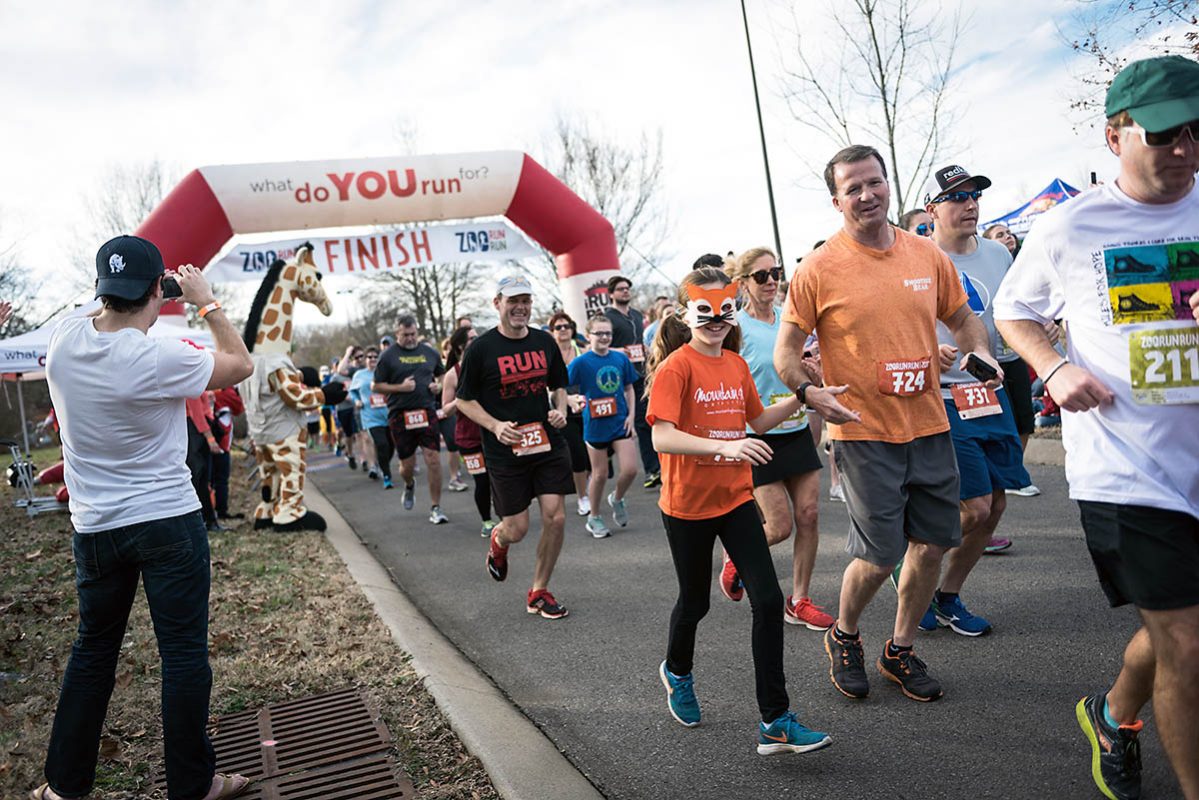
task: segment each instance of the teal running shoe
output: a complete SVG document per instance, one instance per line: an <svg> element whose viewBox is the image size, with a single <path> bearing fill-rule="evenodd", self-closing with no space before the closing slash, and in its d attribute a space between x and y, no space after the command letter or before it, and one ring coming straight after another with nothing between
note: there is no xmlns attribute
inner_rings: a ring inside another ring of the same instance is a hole
<svg viewBox="0 0 1199 800"><path fill-rule="evenodd" d="M769 724L762 721L759 725L759 736L757 750L758 755L768 755L786 753L803 753L820 749L832 743L828 734L810 729L799 723L794 712L789 711Z"/></svg>
<svg viewBox="0 0 1199 800"><path fill-rule="evenodd" d="M659 669L660 677L668 693L668 705L671 715L681 724L688 727L694 727L700 723L701 715L700 707L694 692L693 676L689 674L684 676L676 676L669 671L664 660L661 664Z"/></svg>
<svg viewBox="0 0 1199 800"><path fill-rule="evenodd" d="M614 522L621 528L628 526L629 519L626 502L623 498L618 501L615 497L615 492L607 494L607 502L612 510Z"/></svg>

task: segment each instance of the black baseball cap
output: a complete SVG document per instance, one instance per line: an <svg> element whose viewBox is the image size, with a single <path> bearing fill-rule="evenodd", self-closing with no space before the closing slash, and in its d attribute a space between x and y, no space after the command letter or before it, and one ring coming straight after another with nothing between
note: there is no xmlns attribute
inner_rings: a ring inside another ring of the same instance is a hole
<svg viewBox="0 0 1199 800"><path fill-rule="evenodd" d="M987 177L980 175L972 175L959 165L951 165L935 170L925 187L926 191L923 200L925 206L938 197L953 191L968 182L973 181L978 191L984 190L992 186L992 181Z"/></svg>
<svg viewBox="0 0 1199 800"><path fill-rule="evenodd" d="M160 251L152 242L136 236L124 235L112 239L102 245L96 255L97 282L96 297L103 295L119 297L128 300L139 300L155 280L165 272L164 264Z"/></svg>

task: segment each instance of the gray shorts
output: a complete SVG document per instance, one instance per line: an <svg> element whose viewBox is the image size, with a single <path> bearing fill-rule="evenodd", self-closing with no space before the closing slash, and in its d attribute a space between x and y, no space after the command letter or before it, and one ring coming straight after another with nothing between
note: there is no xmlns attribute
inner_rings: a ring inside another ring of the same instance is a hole
<svg viewBox="0 0 1199 800"><path fill-rule="evenodd" d="M908 539L945 547L955 547L961 543L958 467L950 434L946 432L900 444L872 441L837 441L834 450L851 524L846 549L850 555L883 567L892 567L904 557Z"/></svg>

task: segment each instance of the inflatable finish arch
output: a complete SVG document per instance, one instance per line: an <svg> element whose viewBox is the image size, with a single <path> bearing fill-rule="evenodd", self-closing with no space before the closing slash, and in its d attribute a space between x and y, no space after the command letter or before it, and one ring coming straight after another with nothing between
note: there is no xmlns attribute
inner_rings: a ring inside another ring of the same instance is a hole
<svg viewBox="0 0 1199 800"><path fill-rule="evenodd" d="M565 310L580 323L609 304L605 281L620 270L612 224L529 156L514 150L445 155L211 166L193 170L175 187L135 232L157 244L168 266L186 263L206 265L235 234L362 225L378 225L503 215L555 256ZM548 315L548 303L535 301L538 312ZM171 304L173 313L183 313L177 304Z"/></svg>

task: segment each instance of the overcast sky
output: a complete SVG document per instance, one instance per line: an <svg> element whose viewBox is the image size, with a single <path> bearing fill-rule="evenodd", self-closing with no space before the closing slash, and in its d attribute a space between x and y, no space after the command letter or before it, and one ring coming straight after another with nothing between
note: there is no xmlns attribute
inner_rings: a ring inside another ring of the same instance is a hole
<svg viewBox="0 0 1199 800"><path fill-rule="evenodd" d="M403 151L397 131L414 125L420 153L534 148L543 141L558 111L589 116L611 136L633 141L644 131L662 130L666 163L665 200L674 223L665 272L678 278L700 252L738 250L773 242L739 2L735 0L570 0L554 4L529 0L414 2L242 2L126 0L118 4L0 1L0 246L13 245L22 262L43 275L63 270L73 233L86 225L84 197L113 166L159 159L183 172L200 165L390 155ZM1099 128L1074 129L1069 108L1079 62L1061 37L1078 5L1072 0L1004 0L961 3L972 15L958 45L955 101L963 114L951 133L956 146L943 158L995 181L982 203L984 219L1012 210L1056 176L1078 186L1093 169L1103 179L1113 177L1117 161L1102 147ZM782 96L782 61L793 46L791 5L779 0L747 0L787 263L840 226L825 189L802 162L824 163L837 146L794 121ZM803 32L813 42L834 41L818 0L797 0Z"/></svg>

